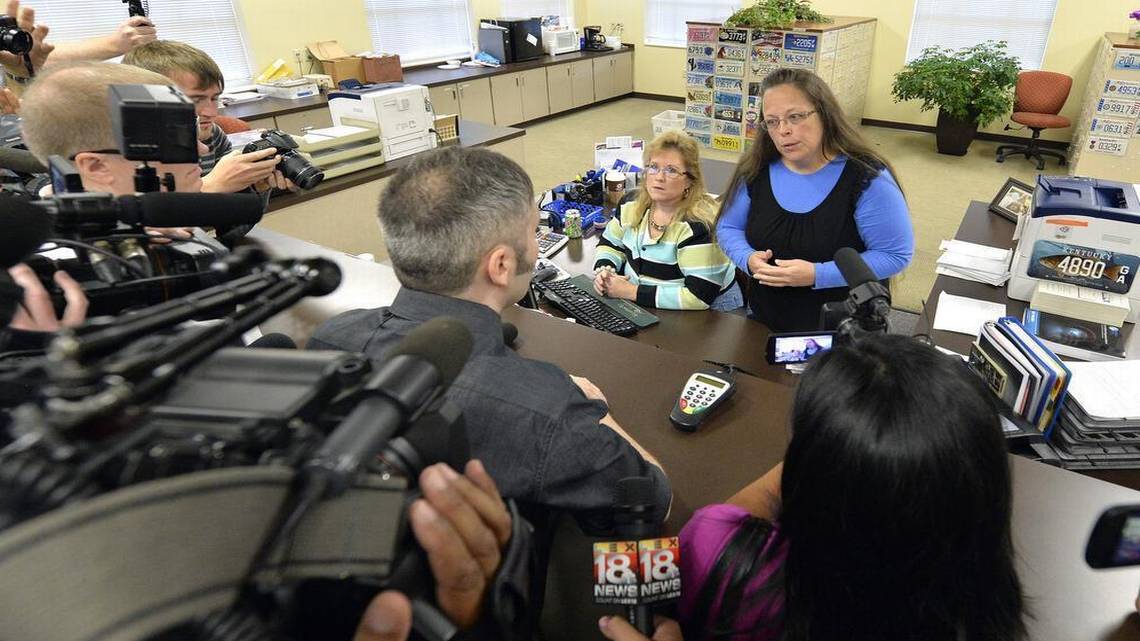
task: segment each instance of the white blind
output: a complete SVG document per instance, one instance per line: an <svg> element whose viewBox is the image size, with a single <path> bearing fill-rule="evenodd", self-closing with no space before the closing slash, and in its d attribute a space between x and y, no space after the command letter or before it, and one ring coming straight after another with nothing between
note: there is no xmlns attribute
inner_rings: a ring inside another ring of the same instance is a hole
<svg viewBox="0 0 1140 641"><path fill-rule="evenodd" d="M242 84L248 82L253 75L238 17L232 0L164 0L150 3L150 17L157 27L159 39L181 41L203 50L217 62L228 84ZM48 42L57 43L79 40L111 34L128 18L127 5L118 2L87 0L35 0L30 3L36 10L36 21L50 27Z"/></svg>
<svg viewBox="0 0 1140 641"><path fill-rule="evenodd" d="M1043 59L1057 4L1056 0L917 0L909 40L906 63L918 57L924 48L932 46L950 47L955 49L972 46L988 40L1006 40L1010 54L1018 58L1024 71L1039 69ZM1096 0L1087 0L1091 5Z"/></svg>
<svg viewBox="0 0 1140 641"><path fill-rule="evenodd" d="M540 17L551 15L557 15L561 18L560 22L563 27L573 24L573 13L572 0L501 0L501 16L506 17L521 17L525 18ZM483 19L495 16L478 16Z"/></svg>
<svg viewBox="0 0 1140 641"><path fill-rule="evenodd" d="M467 0L364 0L367 12L372 43L375 51L400 54L403 66L469 56L472 50L471 41L472 20Z"/></svg>
<svg viewBox="0 0 1140 641"><path fill-rule="evenodd" d="M708 20L723 21L740 7L740 0L645 0L646 6L645 44L649 45L686 47L686 20Z"/></svg>

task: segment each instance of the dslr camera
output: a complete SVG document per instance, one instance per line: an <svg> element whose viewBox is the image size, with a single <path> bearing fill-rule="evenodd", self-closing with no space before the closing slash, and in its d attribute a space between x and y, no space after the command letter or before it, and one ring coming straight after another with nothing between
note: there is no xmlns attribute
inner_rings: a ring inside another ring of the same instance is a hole
<svg viewBox="0 0 1140 641"><path fill-rule="evenodd" d="M34 42L31 34L19 28L15 18L8 16L0 16L0 51L4 51L19 56L29 53L33 47Z"/></svg>
<svg viewBox="0 0 1140 641"><path fill-rule="evenodd" d="M243 149L243 153L248 153L260 151L274 147L282 158L279 167L283 175L299 187L306 190L314 188L323 181L324 177L322 170L311 163L302 155L296 151L298 147L297 143L287 134L278 130L270 130L262 133L261 138L246 145Z"/></svg>

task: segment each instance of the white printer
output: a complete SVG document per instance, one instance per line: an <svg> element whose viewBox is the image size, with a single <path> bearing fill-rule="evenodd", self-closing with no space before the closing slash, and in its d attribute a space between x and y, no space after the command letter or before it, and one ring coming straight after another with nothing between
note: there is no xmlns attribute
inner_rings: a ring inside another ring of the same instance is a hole
<svg viewBox="0 0 1140 641"><path fill-rule="evenodd" d="M1012 274L1008 289L1010 298L1029 301L1041 280L1057 281L1128 296L1131 307L1127 321L1136 322L1140 308L1140 286L1135 285L1136 273L1140 265L1140 185L1097 179L1061 176L1039 176L1031 212L1026 216L1011 270Z"/></svg>
<svg viewBox="0 0 1140 641"><path fill-rule="evenodd" d="M434 115L427 87L392 83L381 86L363 86L359 88L334 91L328 94L328 102L334 125L378 129L385 162L437 147L436 138L432 130L434 126Z"/></svg>

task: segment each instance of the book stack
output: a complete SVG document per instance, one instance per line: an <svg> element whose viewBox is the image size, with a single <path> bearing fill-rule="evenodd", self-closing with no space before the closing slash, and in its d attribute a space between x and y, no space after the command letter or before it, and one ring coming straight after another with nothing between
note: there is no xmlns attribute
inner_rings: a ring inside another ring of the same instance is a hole
<svg viewBox="0 0 1140 641"><path fill-rule="evenodd" d="M1136 381L1140 375L1140 361L1116 361L1110 362L1070 363L1072 378L1067 399L1061 410L1054 436L1050 442L1060 464L1068 469L1125 468L1140 468L1140 396L1136 392Z"/></svg>
<svg viewBox="0 0 1140 641"><path fill-rule="evenodd" d="M937 260L936 273L997 286L1004 284L1010 277L1010 263L1013 251L1009 249L1003 249L957 240L943 240L940 245L940 249L943 253Z"/></svg>
<svg viewBox="0 0 1140 641"><path fill-rule="evenodd" d="M1042 280L1037 283L1031 301L1031 308L1070 318L1119 327L1123 324L1130 311L1130 303L1127 295L1055 281Z"/></svg>
<svg viewBox="0 0 1140 641"><path fill-rule="evenodd" d="M1051 435L1064 400L1071 375L1065 364L1047 348L1014 317L1004 317L983 323L976 341L972 344L968 361L971 368L981 376L991 391L1009 407L1015 415L1021 417L1047 438Z"/></svg>
<svg viewBox="0 0 1140 641"><path fill-rule="evenodd" d="M1124 359L1126 355L1124 347L1125 341L1120 327L1066 317L1029 308L1024 312L1023 323L1026 329L1056 354L1091 361L1107 361Z"/></svg>

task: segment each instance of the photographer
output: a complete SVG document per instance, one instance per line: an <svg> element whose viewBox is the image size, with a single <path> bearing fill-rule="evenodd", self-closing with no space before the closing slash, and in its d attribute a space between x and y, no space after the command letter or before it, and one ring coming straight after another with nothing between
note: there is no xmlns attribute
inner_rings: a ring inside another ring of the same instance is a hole
<svg viewBox="0 0 1140 641"><path fill-rule="evenodd" d="M156 41L134 49L124 57L123 62L164 75L194 102L196 112L199 118L199 140L206 144L209 150L201 155L200 162L203 177L202 188L203 192L230 193L252 188L260 192L272 188L292 190L296 187L275 168L281 159L274 148L247 153L232 150L232 145L214 119L219 115L219 100L224 87L224 77L216 62L203 51L184 43L172 41Z"/></svg>
<svg viewBox="0 0 1140 641"><path fill-rule="evenodd" d="M117 148L107 96L109 86L119 84L155 84L172 85L171 81L163 76L133 66L91 62L80 62L49 67L29 89L24 99L23 134L29 150L45 165L50 156L57 155L71 160L80 176L86 191L108 193L117 196L135 194L134 177L137 163L123 158ZM202 188L201 171L197 163L170 164L155 162L150 164L161 175L170 172L175 178L176 192L199 192ZM191 230L182 228L148 229L153 235L179 239L190 238ZM205 147L199 143L200 154Z"/></svg>

